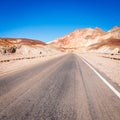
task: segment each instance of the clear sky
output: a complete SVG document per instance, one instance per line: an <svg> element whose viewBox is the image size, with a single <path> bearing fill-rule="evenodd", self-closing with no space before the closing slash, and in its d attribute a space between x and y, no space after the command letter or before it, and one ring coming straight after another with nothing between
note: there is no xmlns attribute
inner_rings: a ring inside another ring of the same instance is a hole
<svg viewBox="0 0 120 120"><path fill-rule="evenodd" d="M77 29L89 27L99 27L106 31L110 29L114 26L120 26L120 0L0 0L0 37L8 37L27 38L38 39L47 42L53 40L57 38L65 35Z"/></svg>

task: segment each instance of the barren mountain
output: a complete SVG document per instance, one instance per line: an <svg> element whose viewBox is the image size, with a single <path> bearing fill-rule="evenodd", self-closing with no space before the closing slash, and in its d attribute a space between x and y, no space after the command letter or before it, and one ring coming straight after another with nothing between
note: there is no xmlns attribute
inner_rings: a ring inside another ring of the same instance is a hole
<svg viewBox="0 0 120 120"><path fill-rule="evenodd" d="M105 53L114 53L115 54L120 53L120 39L110 38L108 39L107 39L97 43L90 46L89 45L89 50L93 50Z"/></svg>
<svg viewBox="0 0 120 120"><path fill-rule="evenodd" d="M105 32L99 28L91 29L93 28L85 28L87 29L83 29L77 30L73 32L68 35L65 36L61 38L59 38L51 43L53 45L64 51L64 50L66 51L73 50L71 51L78 50L85 51L87 46L88 46L94 43L98 42L98 40L100 37L101 36L106 34L106 32Z"/></svg>
<svg viewBox="0 0 120 120"><path fill-rule="evenodd" d="M44 46L47 44L41 41L36 40L26 39L22 38L24 39L18 38L20 39L16 38L0 38L0 53L3 54L7 54L16 53L27 54L25 53L31 49L38 49L36 48ZM25 48L24 50L22 49Z"/></svg>
<svg viewBox="0 0 120 120"><path fill-rule="evenodd" d="M90 28L83 29L77 30L71 33L70 34L63 37L57 39L51 43L54 47L55 46L60 49L64 51L74 51L85 52L90 51L101 52L110 53L116 51L114 52L118 52L120 48L120 43L119 45L120 39L119 41L120 37L120 27L115 27L109 31L107 32L104 31L97 27L97 28L94 29Z"/></svg>
<svg viewBox="0 0 120 120"><path fill-rule="evenodd" d="M43 42L38 40L34 40L23 38L0 38L0 46L9 47L16 45L20 45L18 46L25 45L33 46L38 45L45 45L47 44Z"/></svg>
<svg viewBox="0 0 120 120"><path fill-rule="evenodd" d="M117 27L117 26L106 32L101 29L97 27L93 29L94 28L88 28L76 30L73 32L63 37L59 38L48 44L45 43L41 41L28 39L14 38L0 38L0 53L3 54L8 54L15 53L25 55L30 55L34 54L37 55L43 53L47 54L50 53L58 52L59 50L63 51L67 51L81 52L93 52L112 53L119 53L120 49L120 27Z"/></svg>
<svg viewBox="0 0 120 120"><path fill-rule="evenodd" d="M22 38L0 38L0 54L3 55L12 55L10 54L19 55L39 55L41 54L46 55L50 54L54 53L53 54L57 52L58 50L51 46L46 44L46 43L43 42L38 40L34 40Z"/></svg>
<svg viewBox="0 0 120 120"><path fill-rule="evenodd" d="M93 51L107 53L116 53L114 54L120 53L120 27L114 27L114 28L107 32L108 33L104 35L99 38L99 42L96 42L96 43L89 46L88 49Z"/></svg>

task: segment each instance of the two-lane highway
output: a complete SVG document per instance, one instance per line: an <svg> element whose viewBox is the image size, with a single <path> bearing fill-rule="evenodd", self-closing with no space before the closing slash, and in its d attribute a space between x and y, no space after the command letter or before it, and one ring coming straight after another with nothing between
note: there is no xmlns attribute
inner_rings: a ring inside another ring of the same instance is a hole
<svg viewBox="0 0 120 120"><path fill-rule="evenodd" d="M88 67L77 55L73 54L69 54L62 56L46 62L42 64L34 65L33 67L12 73L1 77L0 80L0 120L120 120L120 100L101 80L95 73L95 72Z"/></svg>

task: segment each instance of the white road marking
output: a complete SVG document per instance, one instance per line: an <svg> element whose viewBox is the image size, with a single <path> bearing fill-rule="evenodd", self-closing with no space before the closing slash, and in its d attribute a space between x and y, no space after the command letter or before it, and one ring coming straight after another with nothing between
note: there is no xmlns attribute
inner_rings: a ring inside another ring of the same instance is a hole
<svg viewBox="0 0 120 120"><path fill-rule="evenodd" d="M113 91L115 95L117 95L120 100L120 93L108 82L105 78L100 75L100 73L99 73L87 62L85 58L80 56L81 57L83 62L84 62L96 73L107 86Z"/></svg>

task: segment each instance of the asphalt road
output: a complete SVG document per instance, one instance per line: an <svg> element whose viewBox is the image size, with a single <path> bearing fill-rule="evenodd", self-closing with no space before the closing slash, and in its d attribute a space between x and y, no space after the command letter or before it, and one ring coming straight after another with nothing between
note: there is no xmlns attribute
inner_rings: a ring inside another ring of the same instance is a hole
<svg viewBox="0 0 120 120"><path fill-rule="evenodd" d="M72 54L68 54L54 59L46 62L42 64L35 65L29 68L6 75L0 78L0 120L120 120L120 99L109 89L91 69L76 55Z"/></svg>

